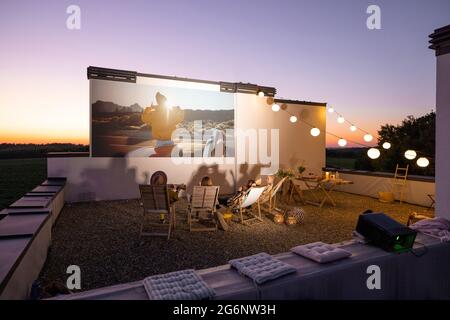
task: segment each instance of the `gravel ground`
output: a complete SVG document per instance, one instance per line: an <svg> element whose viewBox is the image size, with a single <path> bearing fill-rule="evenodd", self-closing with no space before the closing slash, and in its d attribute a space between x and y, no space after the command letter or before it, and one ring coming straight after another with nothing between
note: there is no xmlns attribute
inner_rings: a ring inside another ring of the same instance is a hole
<svg viewBox="0 0 450 320"><path fill-rule="evenodd" d="M401 223L406 223L408 214L413 211L434 215L433 210L425 212L426 208L408 204L390 204L380 203L377 199L340 192L334 192L333 196L337 203L336 208L326 205L321 209L311 205L302 206L306 213L303 223L292 226L278 225L268 218L262 223L246 226L232 222L228 231L206 232L189 232L182 202L178 204L177 221L177 228L173 233L170 240L158 237L146 238L142 244L138 240L142 211L138 200L108 201L67 204L63 210L54 228L51 249L39 279L44 284L55 282L65 283L68 276L65 269L72 264L80 266L82 290L86 290L121 283L139 280L151 275L189 268L200 269L225 264L231 259L262 252L273 254L288 251L292 246L319 241L334 243L350 239L360 213L367 209L385 212ZM281 208L288 208L287 204L279 204Z"/></svg>

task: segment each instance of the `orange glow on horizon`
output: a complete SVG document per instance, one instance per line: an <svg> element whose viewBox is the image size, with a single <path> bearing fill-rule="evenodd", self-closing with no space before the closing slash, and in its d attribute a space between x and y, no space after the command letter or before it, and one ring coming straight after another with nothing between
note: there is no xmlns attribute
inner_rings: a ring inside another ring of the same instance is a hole
<svg viewBox="0 0 450 320"><path fill-rule="evenodd" d="M61 136L57 137L45 135L28 134L18 133L9 133L6 135L0 131L0 143L4 143L27 144L39 144L62 143L67 143L87 145L89 144L89 138L83 135L84 136L74 134L74 135L63 137L65 136Z"/></svg>

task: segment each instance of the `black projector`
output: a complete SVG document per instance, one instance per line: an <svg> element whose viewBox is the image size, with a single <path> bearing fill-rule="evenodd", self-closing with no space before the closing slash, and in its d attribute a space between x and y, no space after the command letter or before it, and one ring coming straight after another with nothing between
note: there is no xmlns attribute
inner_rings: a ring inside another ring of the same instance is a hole
<svg viewBox="0 0 450 320"><path fill-rule="evenodd" d="M411 249L414 243L417 232L401 224L383 213L366 212L360 215L358 221L356 228L356 231L365 237L368 241L368 242L385 250L391 252L402 252Z"/></svg>

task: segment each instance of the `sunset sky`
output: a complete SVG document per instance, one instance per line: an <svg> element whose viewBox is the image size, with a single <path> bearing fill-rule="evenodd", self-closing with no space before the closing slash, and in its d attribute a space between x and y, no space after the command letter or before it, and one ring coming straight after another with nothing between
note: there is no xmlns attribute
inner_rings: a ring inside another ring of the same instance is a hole
<svg viewBox="0 0 450 320"><path fill-rule="evenodd" d="M435 108L435 53L427 47L428 35L435 29L450 23L450 0L414 1L366 1L362 0L324 1L229 1L186 1L34 1L0 0L0 142L62 142L89 143L89 83L86 76L86 69L89 65L211 80L247 82L276 87L280 98L326 102L358 126L375 134L380 125L387 123L397 124L408 115L420 116ZM334 115L327 115L327 130L349 139L362 141L362 132L350 133L347 125L338 125ZM76 3L81 9L81 30L69 30L66 26L66 7ZM369 30L366 26L367 8L371 3L381 7L381 30ZM334 146L335 140L328 136L328 146Z"/></svg>

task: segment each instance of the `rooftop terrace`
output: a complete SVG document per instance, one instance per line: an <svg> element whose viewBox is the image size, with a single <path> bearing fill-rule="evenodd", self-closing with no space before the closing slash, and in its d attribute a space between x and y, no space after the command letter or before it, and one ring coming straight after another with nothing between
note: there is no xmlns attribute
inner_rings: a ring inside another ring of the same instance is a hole
<svg viewBox="0 0 450 320"><path fill-rule="evenodd" d="M66 269L68 265L75 264L81 267L82 283L82 290L86 290L121 283L140 280L151 275L189 268L200 269L225 264L228 260L261 252L266 252L272 254L284 252L297 245L319 241L334 243L350 239L360 213L368 209L384 212L402 223L406 223L410 212L416 211L432 216L435 210L405 203L382 203L373 198L336 191L333 196L337 203L337 207L325 206L321 208L310 205L290 204L282 203L279 207L301 206L307 212L303 223L291 226L276 224L266 216L263 223L247 226L232 222L228 231L189 233L184 208L186 203L181 199L177 209L177 227L168 242L165 238L146 238L142 244L138 239L142 210L138 200L107 201L66 204L54 228L52 236L52 246L40 277L43 283L58 281L64 283L67 278Z"/></svg>

